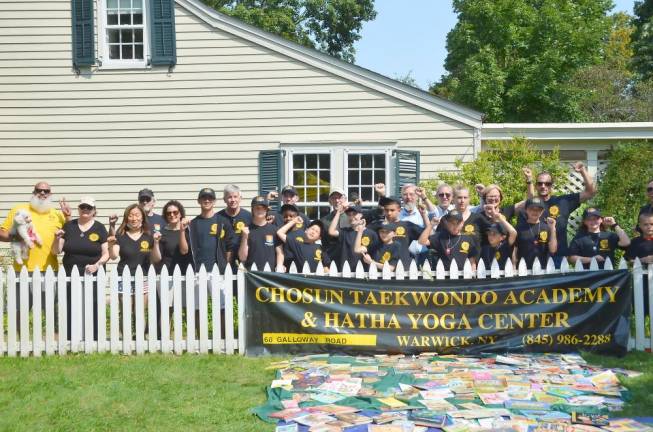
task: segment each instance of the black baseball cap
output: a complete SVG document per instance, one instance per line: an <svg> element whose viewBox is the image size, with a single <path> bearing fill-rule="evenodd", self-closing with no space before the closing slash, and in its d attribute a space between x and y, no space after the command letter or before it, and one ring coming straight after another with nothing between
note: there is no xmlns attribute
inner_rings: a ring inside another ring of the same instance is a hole
<svg viewBox="0 0 653 432"><path fill-rule="evenodd" d="M292 185L287 185L285 186L284 186L281 192L282 196L284 194L286 194L298 195L296 188Z"/></svg>
<svg viewBox="0 0 653 432"><path fill-rule="evenodd" d="M199 191L198 195L198 199L202 199L203 198L208 197L214 200L216 199L216 195L214 190L211 188L204 188Z"/></svg>
<svg viewBox="0 0 653 432"><path fill-rule="evenodd" d="M398 226L399 225L395 222L384 222L383 224L379 226L379 230L395 231Z"/></svg>
<svg viewBox="0 0 653 432"><path fill-rule="evenodd" d="M525 206L526 208L533 207L538 207L544 209L545 207L545 203L540 198L534 197L536 198L531 198L527 200Z"/></svg>
<svg viewBox="0 0 653 432"><path fill-rule="evenodd" d="M443 219L452 221L461 222L463 221L463 215L457 210L453 209L447 213L443 216Z"/></svg>
<svg viewBox="0 0 653 432"><path fill-rule="evenodd" d="M282 213L286 211L292 211L296 213L299 213L299 210L295 205L291 204L283 204L280 209L280 213Z"/></svg>
<svg viewBox="0 0 653 432"><path fill-rule="evenodd" d="M269 202L265 197L261 196L257 196L253 198L251 202L251 206L252 208L257 205L266 206L264 207L269 207Z"/></svg>
<svg viewBox="0 0 653 432"><path fill-rule="evenodd" d="M356 213L363 213L362 207L357 205L353 205L348 207L347 207L344 212L347 213L353 212Z"/></svg>
<svg viewBox="0 0 653 432"><path fill-rule="evenodd" d="M495 232L502 235L506 235L507 234L506 230L504 226L498 223L492 223L487 229L488 232L491 231Z"/></svg>
<svg viewBox="0 0 653 432"><path fill-rule="evenodd" d="M151 199L154 198L154 194L152 190L148 188L144 188L138 192L138 197L139 201L141 197L147 197Z"/></svg>
<svg viewBox="0 0 653 432"><path fill-rule="evenodd" d="M591 217L602 217L602 216L601 212L597 209L591 207L586 209L583 213L582 218L585 219Z"/></svg>
<svg viewBox="0 0 653 432"><path fill-rule="evenodd" d="M388 205L392 203L396 203L401 206L401 199L395 196L383 196L379 201L379 205L384 206Z"/></svg>

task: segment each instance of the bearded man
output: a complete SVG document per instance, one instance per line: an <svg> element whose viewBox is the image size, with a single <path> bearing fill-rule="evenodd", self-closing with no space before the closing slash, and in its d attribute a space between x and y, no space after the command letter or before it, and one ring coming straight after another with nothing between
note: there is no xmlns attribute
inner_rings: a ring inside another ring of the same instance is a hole
<svg viewBox="0 0 653 432"><path fill-rule="evenodd" d="M58 263L56 255L52 254L52 245L55 239L55 233L61 229L66 221L71 218L71 210L63 197L59 202L60 209L54 208L51 201L51 187L47 182L41 181L35 185L31 198L29 203L17 205L10 210L7 217L0 228L0 241L8 242L12 240L11 229L14 222L14 215L21 210L25 210L30 213L35 230L42 240L42 244L36 244L30 249L28 257L24 264L30 272L39 269L43 272L49 265L54 271L58 270ZM21 271L21 266L14 262L15 271Z"/></svg>

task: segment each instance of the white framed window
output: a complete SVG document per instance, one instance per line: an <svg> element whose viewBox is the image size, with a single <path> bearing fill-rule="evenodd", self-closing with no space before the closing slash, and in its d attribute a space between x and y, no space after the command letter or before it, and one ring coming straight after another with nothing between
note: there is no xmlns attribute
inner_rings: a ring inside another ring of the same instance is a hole
<svg viewBox="0 0 653 432"><path fill-rule="evenodd" d="M379 198L374 189L374 184L382 182L386 184L387 192L392 190L390 170L392 150L396 147L391 145L357 144L330 145L326 149L322 146L281 145L286 151L285 184L293 184L297 190L299 198L297 205L310 219L321 218L331 211L328 195L331 188L340 188L346 191L350 201L360 197L363 206L375 206Z"/></svg>
<svg viewBox="0 0 653 432"><path fill-rule="evenodd" d="M147 0L98 0L99 54L102 68L144 68L148 66L149 47L147 9Z"/></svg>

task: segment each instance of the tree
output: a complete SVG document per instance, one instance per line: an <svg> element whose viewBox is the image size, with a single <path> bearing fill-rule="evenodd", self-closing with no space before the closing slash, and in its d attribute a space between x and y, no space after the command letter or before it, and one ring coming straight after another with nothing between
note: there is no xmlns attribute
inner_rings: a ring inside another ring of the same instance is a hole
<svg viewBox="0 0 653 432"><path fill-rule="evenodd" d="M596 205L605 215L614 216L626 231L632 234L635 226L639 209L646 201L646 186L649 180L653 178L653 143L646 141L637 141L617 144L610 152L608 156L608 166L600 181L597 195L594 199Z"/></svg>
<svg viewBox="0 0 653 432"><path fill-rule="evenodd" d="M653 79L653 0L646 0L642 1L636 1L634 6L635 20L634 18L635 31L633 35L633 46L635 52L633 62L635 68L644 79Z"/></svg>
<svg viewBox="0 0 653 432"><path fill-rule="evenodd" d="M426 180L422 183L429 192L434 193L439 183L443 182L453 185L462 184L473 190L474 186L479 183L486 185L494 183L500 185L503 191L504 200L506 204L516 203L526 198L526 186L522 168L529 167L536 173L542 170L549 171L555 180L558 188L563 187L567 181L567 168L559 161L559 153L557 148L550 152L546 152L535 148L529 141L522 137L517 137L509 141L493 141L488 143L488 148L481 152L475 160L466 163L459 159L454 163L458 171L439 173L435 179ZM476 194L469 194L477 201Z"/></svg>
<svg viewBox="0 0 653 432"><path fill-rule="evenodd" d="M446 75L430 90L434 93L480 110L486 114L489 121L499 122L506 121L574 121L582 115L574 101L577 96L566 83L580 68L600 62L602 42L609 35L610 23L606 13L612 8L611 0L454 0L453 5L459 21L447 36L448 53L445 63Z"/></svg>
<svg viewBox="0 0 653 432"><path fill-rule="evenodd" d="M375 19L374 0L201 0L206 4L221 12L235 17L252 25L308 47L315 48L333 56L350 62L354 62L354 43L360 39L360 33L363 23Z"/></svg>

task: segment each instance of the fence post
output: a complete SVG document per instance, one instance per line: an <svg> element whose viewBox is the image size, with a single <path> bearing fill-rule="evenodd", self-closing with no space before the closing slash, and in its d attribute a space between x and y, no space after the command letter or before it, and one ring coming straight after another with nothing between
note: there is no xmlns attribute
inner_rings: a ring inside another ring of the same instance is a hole
<svg viewBox="0 0 653 432"><path fill-rule="evenodd" d="M70 323L71 327L70 331L71 335L71 352L76 353L78 352L82 337L81 333L82 331L82 298L83 294L81 282L77 266L74 266L70 275L70 284L71 288L70 297L71 311L70 309L71 318Z"/></svg>
<svg viewBox="0 0 653 432"><path fill-rule="evenodd" d="M57 293L58 325L59 330L58 339L58 352L60 356L65 355L68 349L68 331L69 331L67 323L68 318L67 303L68 292L67 291L67 276L64 268L60 267L57 274Z"/></svg>
<svg viewBox="0 0 653 432"><path fill-rule="evenodd" d="M4 336L4 296L5 276L2 267L0 267L0 357L4 356L5 349ZM47 350L47 344L46 347Z"/></svg>
<svg viewBox="0 0 653 432"><path fill-rule="evenodd" d="M246 315L245 310L246 304L245 295L246 297L245 274L243 269L239 268L237 275L237 294L238 316L238 349L240 355L246 355ZM335 267L335 262L332 266Z"/></svg>
<svg viewBox="0 0 653 432"><path fill-rule="evenodd" d="M185 280L186 304L186 351L189 353L195 353L195 313L196 309L195 304L195 286L198 286L198 291L202 289L202 286L197 283L193 269L189 266L186 271ZM203 268L203 264L200 268Z"/></svg>
<svg viewBox="0 0 653 432"><path fill-rule="evenodd" d="M157 305L157 292L159 292L159 288L157 284L157 278L156 271L153 265L150 265L147 276L148 296L148 303L147 307L148 313L148 317L147 321L148 327L148 337L147 352L155 352L159 349L157 346L157 342L159 338L158 332Z"/></svg>
<svg viewBox="0 0 653 432"><path fill-rule="evenodd" d="M501 270L498 262L495 257L492 262L491 265L490 272L490 276L492 279L496 279L500 278L500 272ZM505 266L507 269L509 258L508 259ZM508 277L506 276L504 271L504 277Z"/></svg>
<svg viewBox="0 0 653 432"><path fill-rule="evenodd" d="M93 282L93 275L89 274L84 269L83 300L84 301L83 305L84 333L83 337L84 343L84 352L89 353L93 352L94 334L94 320L95 322L93 303L93 295L94 291Z"/></svg>
<svg viewBox="0 0 653 432"><path fill-rule="evenodd" d="M97 307L97 348L99 353L104 353L107 347L106 342L106 309L107 305L106 298L106 275L104 267L100 266L97 271L96 277Z"/></svg>
<svg viewBox="0 0 653 432"><path fill-rule="evenodd" d="M476 273L476 277L479 279L483 279L487 278L487 271L486 266L484 260L480 258L478 263L477 264ZM468 259L467 262L469 262Z"/></svg>
<svg viewBox="0 0 653 432"><path fill-rule="evenodd" d="M207 306L208 284L207 286L208 276L206 268L202 265L199 270L198 277L199 293L198 297L199 313L199 352L203 354L208 353L208 313Z"/></svg>
<svg viewBox="0 0 653 432"><path fill-rule="evenodd" d="M161 270L160 279L160 295L161 333L160 337L161 343L161 353L170 353L170 296L171 293L170 288L170 279L167 266L163 266Z"/></svg>
<svg viewBox="0 0 653 432"><path fill-rule="evenodd" d="M132 328L132 321L131 316L132 310L131 303L132 305L131 291L132 281L129 268L125 265L122 276L122 286L123 290L122 295L122 348L123 354L131 355Z"/></svg>
<svg viewBox="0 0 653 432"><path fill-rule="evenodd" d="M182 354L182 308L181 277L181 271L179 266L175 266L173 273L173 320L174 324L173 345L175 354Z"/></svg>
<svg viewBox="0 0 653 432"><path fill-rule="evenodd" d="M114 266L111 271L110 280L110 338L111 340L110 345L111 353L116 354L119 352L119 301L118 294L119 278L116 267Z"/></svg>
<svg viewBox="0 0 653 432"><path fill-rule="evenodd" d="M507 258L504 268L504 277L513 277L514 275L514 269L513 264L511 258Z"/></svg>
<svg viewBox="0 0 653 432"><path fill-rule="evenodd" d="M42 277L41 272L37 267L32 275L32 291L33 295L32 314L32 327L33 331L32 340L32 352L35 357L40 357L42 348L42 313L41 296L42 290L41 286L42 282Z"/></svg>
<svg viewBox="0 0 653 432"><path fill-rule="evenodd" d="M224 293L225 305L225 346L226 354L234 354L234 338L233 315L233 285L234 279L232 270L230 265L227 265L225 269L222 286L221 288Z"/></svg>
<svg viewBox="0 0 653 432"><path fill-rule="evenodd" d="M635 258L633 266L633 289L634 299L635 321L635 346L636 350L640 351L644 350L645 331L643 293L643 272L642 265L639 258Z"/></svg>
<svg viewBox="0 0 653 432"><path fill-rule="evenodd" d="M20 273L19 290L20 288L20 353L21 357L28 357L30 352L29 345L29 297L30 289L29 285L30 283L27 268L23 266Z"/></svg>
<svg viewBox="0 0 653 432"><path fill-rule="evenodd" d="M138 356L144 353L144 297L146 293L144 285L144 277L143 270L140 265L137 266L134 276L134 284L135 288L134 293L134 299L135 343L135 351Z"/></svg>
<svg viewBox="0 0 653 432"><path fill-rule="evenodd" d="M649 302L649 329L650 333L649 332L648 348L653 349L653 321L650 317L653 317L653 264L647 264L647 270L648 284L647 291Z"/></svg>
<svg viewBox="0 0 653 432"><path fill-rule="evenodd" d="M212 349L213 353L222 353L222 326L221 322L222 316L221 291L220 289L221 285L219 279L220 277L219 270L215 264L211 271L211 288L212 310Z"/></svg>
<svg viewBox="0 0 653 432"><path fill-rule="evenodd" d="M17 312L16 295L17 289L16 282L16 275L13 267L9 267L7 278L7 315L8 321L7 326L8 330L7 343L7 350L8 356L13 357L17 354L16 348Z"/></svg>

